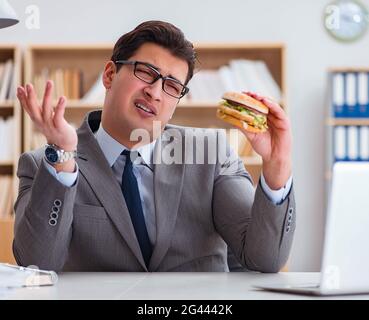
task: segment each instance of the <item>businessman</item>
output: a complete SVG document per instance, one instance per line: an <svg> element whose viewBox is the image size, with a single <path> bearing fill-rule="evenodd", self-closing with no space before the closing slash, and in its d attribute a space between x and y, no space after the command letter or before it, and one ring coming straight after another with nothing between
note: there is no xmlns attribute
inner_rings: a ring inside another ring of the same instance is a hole
<svg viewBox="0 0 369 320"><path fill-rule="evenodd" d="M271 108L268 117L269 131L257 135L244 132L255 150L263 158L262 175L256 189L242 162L229 147L222 130L196 130L168 124L180 99L188 92L187 85L193 75L196 57L193 46L178 28L168 22L150 21L141 24L118 40L114 47L111 60L106 63L102 80L106 91L103 109L89 113L77 131L63 118L67 100L61 96L56 106L52 105L53 83L48 80L41 105L31 84L18 88L17 95L22 106L40 132L46 137L48 144L43 148L22 154L17 173L20 180L19 194L15 206L16 215L13 251L19 265L36 265L41 268L59 271L227 271L227 247L232 251L240 264L248 269L264 272L278 272L288 259L295 227L295 206L291 173L291 132L289 122L282 108L271 100L254 93L248 93ZM199 151L196 141L204 137L205 144L202 162L191 157ZM187 139L189 129L195 139Z"/></svg>

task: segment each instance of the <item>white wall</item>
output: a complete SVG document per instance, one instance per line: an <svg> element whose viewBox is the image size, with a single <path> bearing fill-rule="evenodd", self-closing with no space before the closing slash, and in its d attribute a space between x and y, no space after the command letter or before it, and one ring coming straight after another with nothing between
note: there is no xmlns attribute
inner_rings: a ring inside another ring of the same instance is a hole
<svg viewBox="0 0 369 320"><path fill-rule="evenodd" d="M17 43L23 45L30 43L80 43L113 42L122 34L130 30L140 22L151 19L160 19L174 23L184 31L188 39L195 41L263 41L284 42L287 46L287 72L288 104L293 130L293 170L297 204L298 221L294 244L290 262L290 271L314 271L319 270L324 219L324 169L325 153L324 134L326 71L329 66L360 66L369 64L369 34L355 44L341 44L329 37L322 25L323 8L329 2L325 0L298 1L294 0L222 0L189 0L185 1L159 0L114 1L80 0L49 1L45 0L22 0L10 1L22 20L20 24L11 28L0 30L0 43ZM41 28L37 30L28 30L24 21L27 16L25 12L26 6L36 4L40 9ZM361 0L368 8L369 0Z"/></svg>

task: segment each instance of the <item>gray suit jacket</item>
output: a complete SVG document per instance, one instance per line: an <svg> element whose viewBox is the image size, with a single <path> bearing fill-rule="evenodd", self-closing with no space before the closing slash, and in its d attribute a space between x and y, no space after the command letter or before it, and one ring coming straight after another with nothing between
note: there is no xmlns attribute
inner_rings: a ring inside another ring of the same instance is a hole
<svg viewBox="0 0 369 320"><path fill-rule="evenodd" d="M282 204L275 205L267 199L259 184L255 192L250 176L245 170L241 160L237 156L222 163L209 153L205 152L205 164L155 164L154 175L155 209L157 225L157 237L150 263L146 268L120 187L93 134L98 128L101 117L101 111L89 113L78 131L78 158L79 174L76 184L67 188L50 174L42 161L44 149L24 153L19 160L18 175L20 182L19 192L15 207L15 235L12 249L19 265L35 265L40 268L61 271L227 271L227 244L241 264L249 269L265 272L277 272L287 262L295 226L295 204L292 190ZM190 152L180 140L185 137L184 128L167 125L154 151L156 155L171 143L182 148L182 156L186 157ZM220 130L207 130L208 139L215 139L219 150L227 146L224 133ZM165 136L175 128L177 135L174 140L166 141ZM223 174L226 168L232 168L231 173ZM55 218L55 225L50 225L50 217Z"/></svg>

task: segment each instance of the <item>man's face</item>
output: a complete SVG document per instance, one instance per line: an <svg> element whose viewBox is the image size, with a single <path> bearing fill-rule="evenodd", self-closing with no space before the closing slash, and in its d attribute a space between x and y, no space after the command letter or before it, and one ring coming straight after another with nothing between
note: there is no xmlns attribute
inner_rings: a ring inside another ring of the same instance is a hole
<svg viewBox="0 0 369 320"><path fill-rule="evenodd" d="M121 65L120 71L116 73L111 70L116 68L113 64L108 64L105 69L103 82L107 90L106 95L102 118L104 129L118 141L126 141L131 134L132 130L140 128L147 130L151 133L153 126L153 121L160 121L162 129L171 117L179 100L169 95L162 90L162 79L157 80L154 84L149 84L137 78L134 74L134 65ZM154 66L164 76L169 76L178 80L184 85L188 71L188 65L186 61L174 56L166 49L158 45L151 43L145 43L138 49L134 55L126 60L144 62ZM149 112L142 109L149 109Z"/></svg>

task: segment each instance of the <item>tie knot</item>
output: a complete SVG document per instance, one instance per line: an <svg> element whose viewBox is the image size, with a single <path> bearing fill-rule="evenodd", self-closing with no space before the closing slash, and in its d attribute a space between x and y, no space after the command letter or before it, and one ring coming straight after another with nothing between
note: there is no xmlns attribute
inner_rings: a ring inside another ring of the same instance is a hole
<svg viewBox="0 0 369 320"><path fill-rule="evenodd" d="M122 155L127 156L125 157L130 156L131 153L132 152L127 149L126 149L122 151L121 154Z"/></svg>
<svg viewBox="0 0 369 320"><path fill-rule="evenodd" d="M126 149L121 152L121 155L124 155L126 158L127 163L131 162L135 162L136 159L140 156L138 152L139 151L130 151Z"/></svg>

